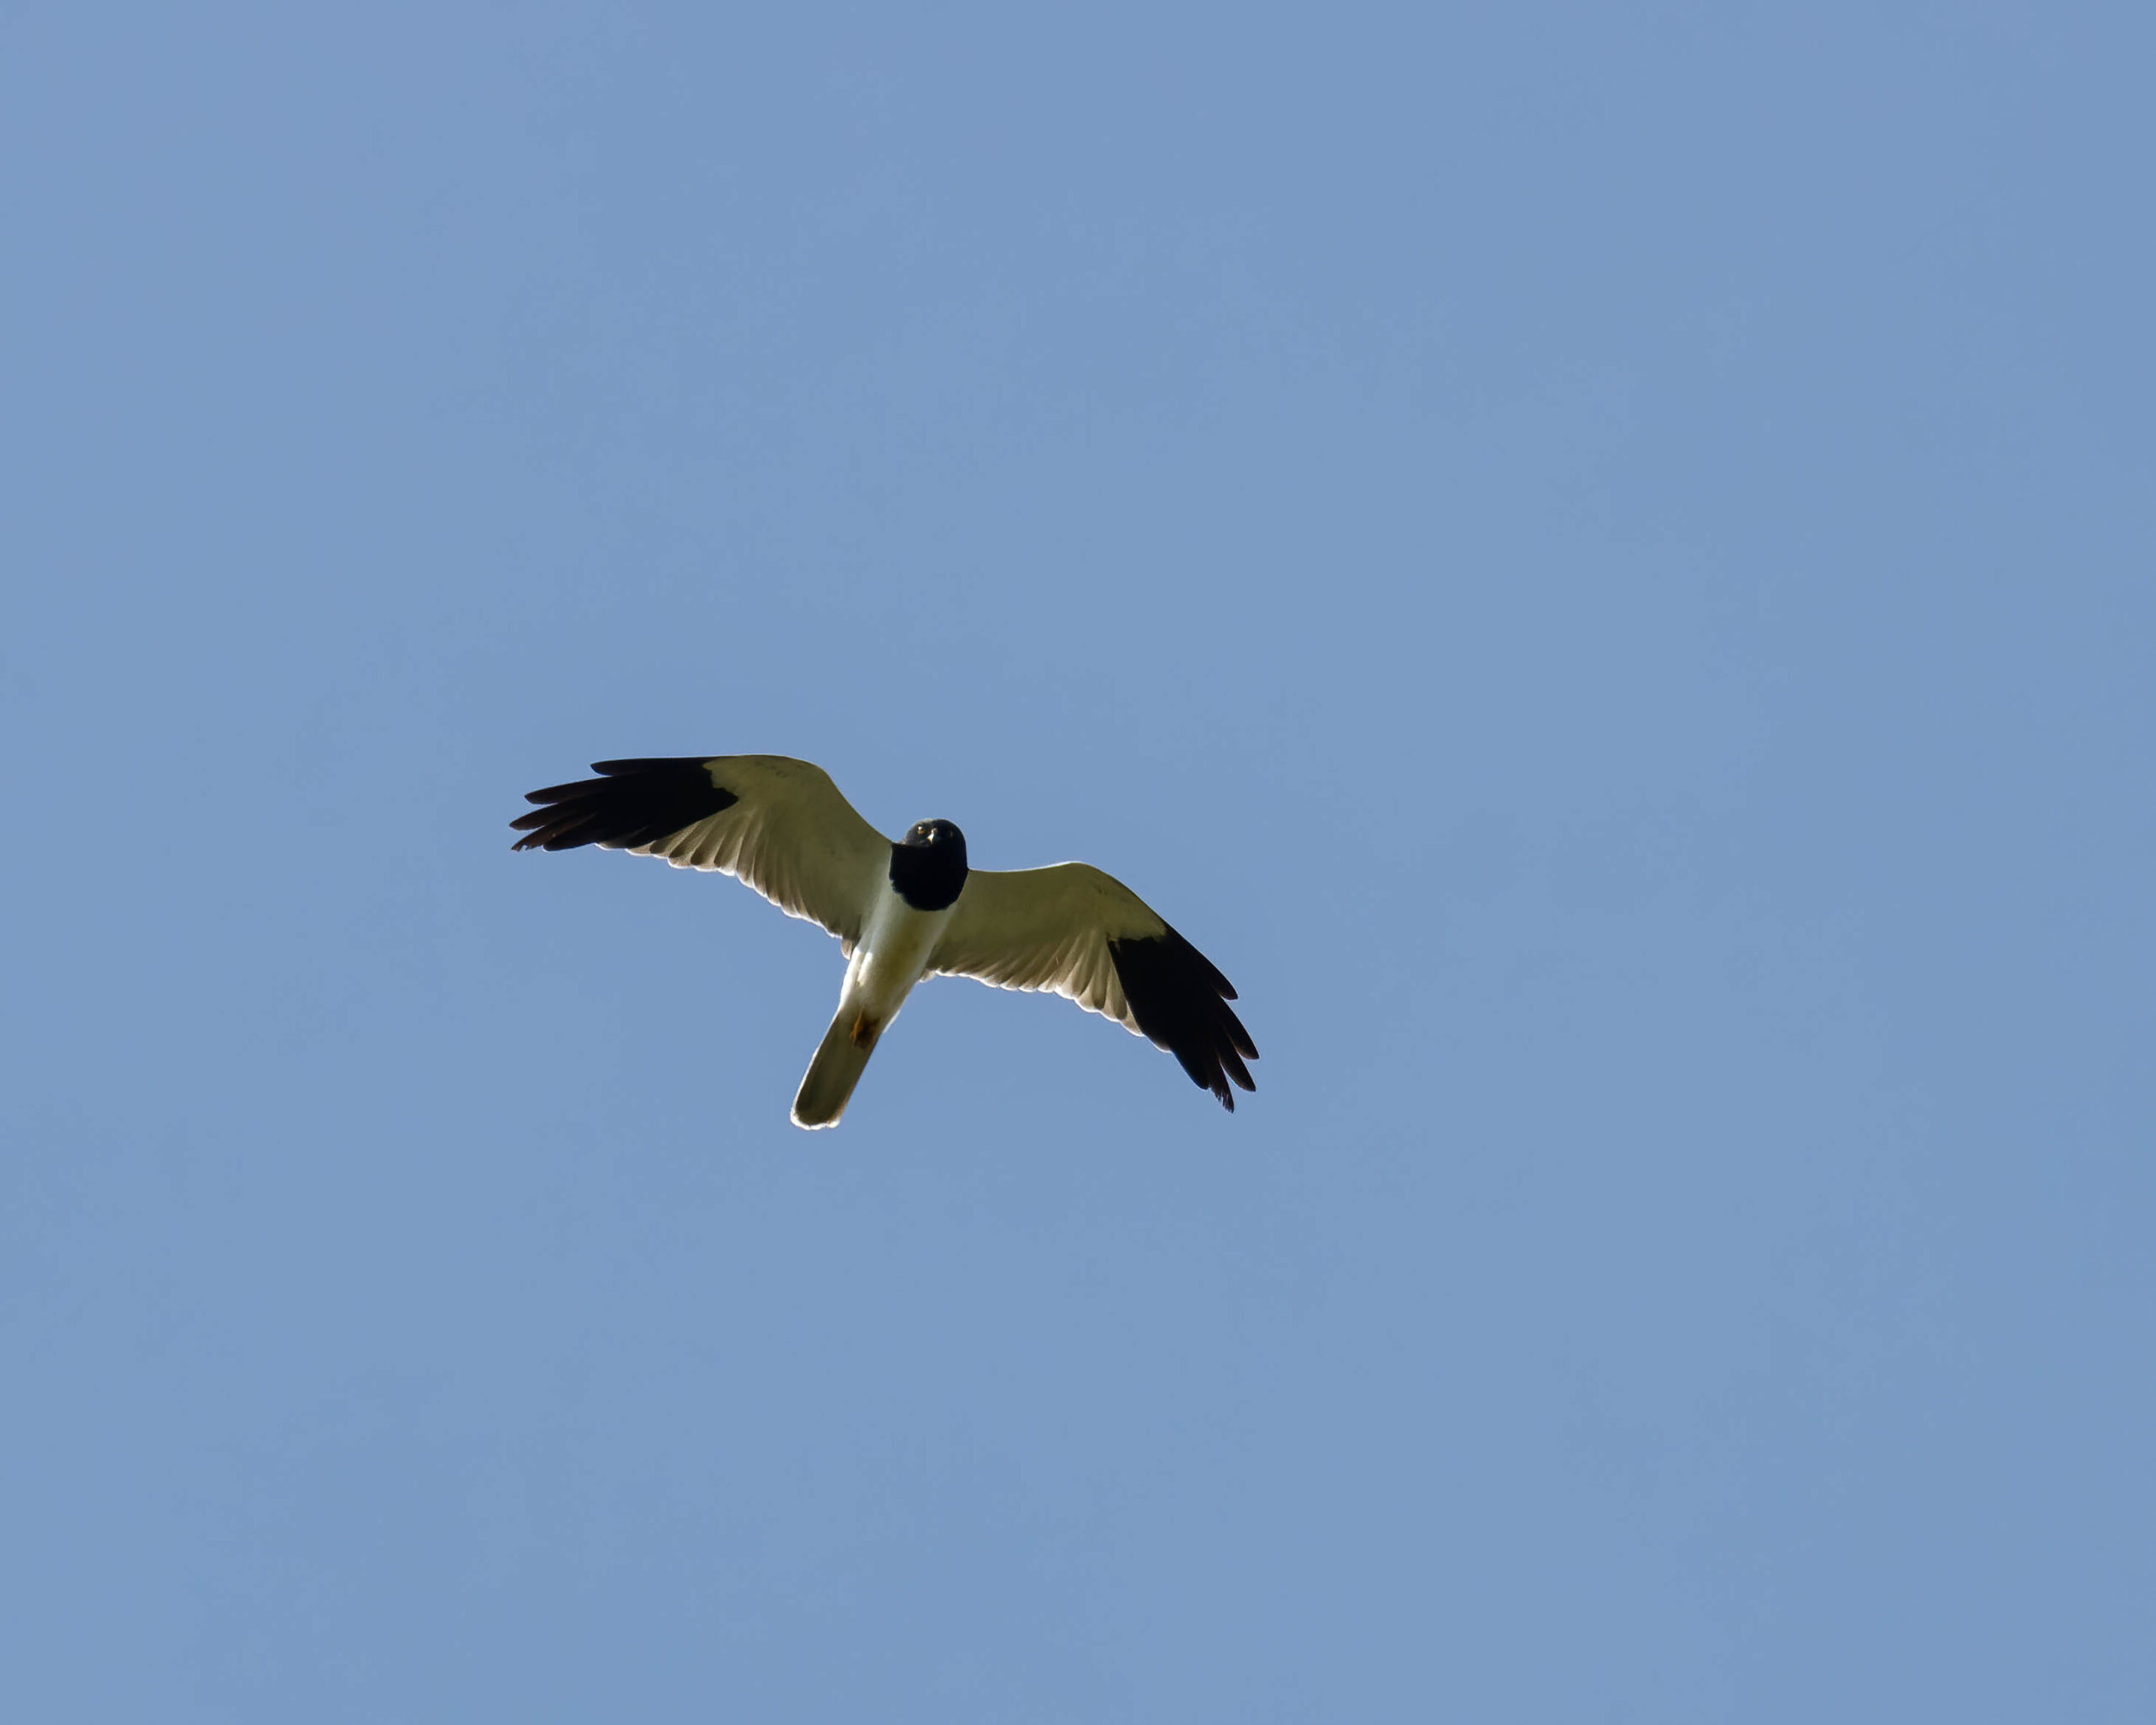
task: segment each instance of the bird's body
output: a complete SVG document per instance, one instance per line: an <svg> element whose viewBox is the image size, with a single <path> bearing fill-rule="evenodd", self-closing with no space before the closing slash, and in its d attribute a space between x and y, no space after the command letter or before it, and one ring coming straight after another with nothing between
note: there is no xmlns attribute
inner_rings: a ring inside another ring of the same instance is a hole
<svg viewBox="0 0 2156 1725"><path fill-rule="evenodd" d="M1227 1002L1235 992L1210 964L1119 881L1081 862L1016 872L970 870L963 833L948 820L921 821L898 842L885 841L856 813L819 767L784 756L634 759L595 763L597 777L529 793L541 808L511 824L526 833L515 848L566 849L589 844L664 857L675 865L732 873L792 915L817 922L840 938L849 961L836 1012L797 1095L792 1118L804 1128L835 1124L878 1042L920 980L931 974L969 975L1001 987L1059 992L1171 1051L1192 1078L1232 1111L1230 1082L1254 1090L1245 1061L1257 1051Z"/></svg>
<svg viewBox="0 0 2156 1725"><path fill-rule="evenodd" d="M855 1035L873 1037L896 1017L909 992L928 972L939 938L953 914L951 907L933 911L919 911L893 889L883 895L848 964L841 998L841 1014L857 1013L863 1028Z"/></svg>
<svg viewBox="0 0 2156 1725"><path fill-rule="evenodd" d="M797 1124L811 1129L835 1124L883 1031L896 1017L909 993L929 972L942 934L953 915L965 873L963 837L956 836L958 879L955 891L947 896L939 879L933 890L915 892L926 905L908 896L895 861L902 848L926 848L926 845L895 846L893 879L874 898L860 940L851 954L835 1017L798 1092L791 1116ZM957 836L958 830L947 822L933 824Z"/></svg>

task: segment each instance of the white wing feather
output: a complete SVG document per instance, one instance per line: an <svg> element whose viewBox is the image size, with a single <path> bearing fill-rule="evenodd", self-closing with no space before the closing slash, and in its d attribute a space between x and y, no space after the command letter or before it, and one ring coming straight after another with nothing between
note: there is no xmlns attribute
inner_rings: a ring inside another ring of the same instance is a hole
<svg viewBox="0 0 2156 1725"><path fill-rule="evenodd" d="M1003 989L1054 992L1141 1034L1126 998L1108 946L1109 940L1158 937L1166 932L1166 922L1122 883L1087 863L1067 862L1028 871L969 871L954 911L929 962L933 973L969 976Z"/></svg>
<svg viewBox="0 0 2156 1725"><path fill-rule="evenodd" d="M842 940L849 954L861 934L862 913L889 872L891 844L852 808L823 770L806 761L772 755L715 757L706 763L714 783L739 799L728 809L651 842L631 847L632 854L661 857L676 867L719 872L735 877L792 916L816 923Z"/></svg>

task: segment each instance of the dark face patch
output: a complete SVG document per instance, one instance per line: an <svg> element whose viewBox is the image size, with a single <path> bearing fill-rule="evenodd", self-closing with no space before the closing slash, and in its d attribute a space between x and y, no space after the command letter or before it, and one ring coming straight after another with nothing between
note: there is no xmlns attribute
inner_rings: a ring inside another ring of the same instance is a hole
<svg viewBox="0 0 2156 1725"><path fill-rule="evenodd" d="M910 907L925 911L942 911L955 902L963 889L968 871L965 841L958 827L946 820L918 822L902 840L893 845L889 875L893 886Z"/></svg>

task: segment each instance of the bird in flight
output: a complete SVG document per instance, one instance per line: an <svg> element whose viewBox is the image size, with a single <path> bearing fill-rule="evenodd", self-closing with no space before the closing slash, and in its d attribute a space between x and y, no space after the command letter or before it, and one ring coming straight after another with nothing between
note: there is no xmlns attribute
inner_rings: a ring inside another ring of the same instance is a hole
<svg viewBox="0 0 2156 1725"><path fill-rule="evenodd" d="M593 844L734 876L791 916L817 923L841 941L848 962L838 1007L792 1105L793 1124L810 1129L836 1125L878 1040L916 983L929 975L967 975L1004 989L1054 991L1172 1053L1191 1079L1233 1112L1230 1083L1255 1091L1246 1065L1258 1052L1230 1005L1236 991L1209 960L1118 879L1081 862L1013 872L969 869L964 835L947 820L920 821L896 842L885 839L853 809L820 767L780 756L621 759L593 763L597 777L527 793L537 809L513 821L516 849L563 850Z"/></svg>

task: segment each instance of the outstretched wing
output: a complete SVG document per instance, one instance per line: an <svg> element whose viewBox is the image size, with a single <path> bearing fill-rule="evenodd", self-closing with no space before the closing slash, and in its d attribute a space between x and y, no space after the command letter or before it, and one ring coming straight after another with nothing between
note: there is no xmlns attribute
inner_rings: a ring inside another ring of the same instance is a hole
<svg viewBox="0 0 2156 1725"><path fill-rule="evenodd" d="M1252 1040L1229 1005L1236 992L1218 969L1123 884L1088 864L1070 862L1017 872L971 871L929 964L933 972L970 976L1001 988L1059 993L1086 1010L1113 1019L1174 1055L1193 1081L1233 1111L1230 1080L1247 1092L1255 1087L1245 1062L1258 1056Z"/></svg>
<svg viewBox="0 0 2156 1725"><path fill-rule="evenodd" d="M547 788L526 795L539 809L510 823L526 834L513 848L558 850L592 844L664 857L676 867L714 870L734 876L792 916L818 923L851 948L861 935L862 916L889 869L891 846L846 800L826 773L813 764L778 756L741 756L705 758L648 758L595 762L600 777Z"/></svg>

